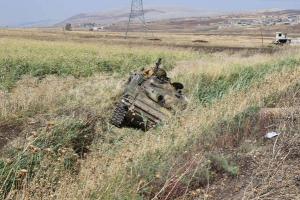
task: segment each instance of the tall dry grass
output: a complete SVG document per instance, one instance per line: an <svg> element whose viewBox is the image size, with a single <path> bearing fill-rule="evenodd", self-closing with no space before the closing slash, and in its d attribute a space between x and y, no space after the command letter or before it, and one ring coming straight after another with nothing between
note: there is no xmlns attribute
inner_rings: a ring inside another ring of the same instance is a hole
<svg viewBox="0 0 300 200"><path fill-rule="evenodd" d="M46 41L37 41L25 39L16 39L0 38L0 86L1 90L9 89L13 87L15 83L25 75L35 76L41 79L48 75L66 76L71 75L75 77L89 77L96 73L115 75L125 75L131 71L145 66L152 65L160 57L165 58L164 61L165 66L170 69L174 66L175 61L197 58L198 54L194 52L172 49L168 49L148 47L139 47L138 49L128 46L112 44L109 45L100 43L92 44L85 44L73 42L58 41L54 42Z"/></svg>
<svg viewBox="0 0 300 200"><path fill-rule="evenodd" d="M208 107L204 107L199 105L197 97L193 96L191 100L190 108L180 117L172 119L172 123L168 123L164 126L150 132L145 135L135 131L125 129L117 132L121 141L111 145L103 143L96 145L100 150L91 154L89 159L83 164L87 170L82 170L79 176L79 180L83 181L79 188L77 182L69 188L62 187L60 194L62 194L61 198L94 198L111 199L124 197L129 198L137 198L141 188L145 189L159 178L167 184L172 180L172 173L168 178L168 173L172 168L176 168L176 162L179 156L183 155L195 145L193 141L201 140L203 134L221 120L228 120L252 106L262 106L265 98L273 94L274 92L283 91L299 82L299 64L290 69L284 65L281 71L272 71L260 81L251 83L246 90L231 90L219 100ZM189 75L179 75L192 85L197 85L198 78L193 79ZM263 64L263 56L258 56L262 60L256 61L258 65L254 64L256 69L259 71L259 64ZM271 62L279 55L274 55L274 58L266 56L265 63ZM194 159L199 160L205 159L195 152ZM227 73L236 68L236 65L231 65L233 69L224 69ZM192 94L197 93L197 88L189 92ZM213 74L220 69L211 68ZM106 167L100 167L101 163L105 163ZM246 60L246 65L249 65L247 57ZM175 67L174 71L181 71ZM205 152L199 151L200 155ZM208 69L203 70L207 73ZM75 194L73 191L79 191ZM242 62L243 58L239 60ZM181 179L185 174L183 173Z"/></svg>
<svg viewBox="0 0 300 200"><path fill-rule="evenodd" d="M122 79L117 73L124 74L142 64L146 64L161 54L149 49L140 50L116 46L106 47L68 43L56 43L19 40L1 40L6 45L13 59L20 58L29 59L28 63L38 63L39 59L44 59L46 67L52 66L53 59L63 54L64 59L58 61L57 70L61 64L72 73L49 75L47 72L43 78L33 78L31 71L26 77L17 77L20 79L10 91L1 91L0 98L1 120L14 120L20 117L23 121L24 135L6 146L11 152L2 156L0 164L0 174L4 175L5 184L0 184L1 192L12 198L49 199L114 199L171 198L188 194L190 189L200 185L194 181L205 178L202 183L213 177L209 167L211 161L219 164L224 172L234 176L238 173L236 166L222 157L215 155L208 156L208 150L214 149L215 140L219 137L215 129L220 122L231 121L237 116L254 107L258 108L264 106L265 99L277 92L284 91L298 83L300 72L299 49L294 49L278 52L272 55L264 54L247 55L243 52L234 54L220 53L195 55L194 53L174 50L164 52L165 58L177 60L188 59L193 60L181 62L171 71L172 79L184 82L190 101L188 109L181 113L177 113L170 121L146 133L130 129L116 129L107 123L113 105L122 88ZM101 72L81 77L81 69L72 58L86 64L87 60L93 64L99 59L121 60L128 55L122 53L129 49L132 60L122 62L129 66L138 59L134 67L120 72L117 69L115 77ZM74 140L82 139L82 133L85 138L92 134L96 136L88 147L90 152L82 157L75 156ZM25 169L29 172L20 183L20 173ZM15 48L24 42L22 51ZM73 72L80 75L76 78L70 76ZM30 168L24 164L35 162ZM11 159L9 155L14 155L17 159ZM167 49L158 49L161 53ZM33 59L28 53L32 51ZM86 51L93 55L85 55ZM173 194L176 189L179 194ZM150 52L150 58L146 55Z"/></svg>
<svg viewBox="0 0 300 200"><path fill-rule="evenodd" d="M136 32L130 34L128 40L124 40L124 33L120 32L100 32L78 31L66 32L59 29L40 29L4 29L0 30L0 36L4 37L15 38L34 39L39 41L43 40L58 41L72 41L84 43L99 43L103 42L107 44L136 44L141 46L146 45L150 45L177 46L175 45L184 46L201 46L216 47L214 46L223 47L235 47L258 48L262 47L262 42L260 32L258 35L254 34L250 35L246 32L241 33L241 35L233 34L234 35L219 33L203 34L185 33L166 33L158 32L145 37L145 33ZM274 41L274 36L265 36L264 41L264 47L266 47ZM160 41L156 41L146 40L153 37L162 40ZM197 41L208 41L206 42L194 42Z"/></svg>

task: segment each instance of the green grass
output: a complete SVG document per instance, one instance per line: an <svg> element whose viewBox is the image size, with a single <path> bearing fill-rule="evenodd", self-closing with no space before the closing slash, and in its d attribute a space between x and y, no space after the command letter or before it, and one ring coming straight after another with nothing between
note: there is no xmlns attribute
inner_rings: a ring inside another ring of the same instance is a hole
<svg viewBox="0 0 300 200"><path fill-rule="evenodd" d="M268 63L258 66L236 66L234 70L229 73L225 73L217 76L213 76L205 74L200 74L199 78L197 94L200 103L205 105L210 104L215 100L220 99L230 91L246 90L250 87L252 83L257 82L262 80L269 74L277 72L284 70L289 70L294 68L300 65L300 59L292 58L288 58L283 60L272 63Z"/></svg>
<svg viewBox="0 0 300 200"><path fill-rule="evenodd" d="M16 81L20 79L23 75L27 75L42 78L48 75L66 76L71 75L75 77L87 77L97 73L114 74L123 75L128 73L133 70L140 69L145 66L154 65L158 58L163 58L164 66L167 69L172 68L177 60L184 60L198 57L196 53L168 49L150 48L141 47L137 50L129 47L114 45L102 45L104 44L92 45L81 44L62 42L54 42L23 40L1 39L0 42L0 89L9 89L13 87Z"/></svg>
<svg viewBox="0 0 300 200"><path fill-rule="evenodd" d="M68 119L55 126L50 135L49 133L46 138L42 137L37 139L33 144L39 148L43 149L47 148L51 148L56 153L62 148L70 148L80 155L84 155L83 154L85 150L92 142L94 137L95 137L94 132L94 125L90 123L86 123L81 121L73 120Z"/></svg>
<svg viewBox="0 0 300 200"><path fill-rule="evenodd" d="M94 123L93 121L84 121L76 119L65 119L60 122L45 132L41 131L38 138L33 140L30 147L26 147L22 150L14 148L6 150L6 157L12 161L10 162L5 162L4 160L0 160L0 198L3 199L13 190L18 189L22 189L25 181L30 182L35 178L36 174L40 175L46 163L51 170L57 169L61 173L56 175L69 173L73 174L78 173L78 158L83 157L91 144L95 136ZM20 176L20 171L25 169L28 173L23 177ZM59 177L57 177L58 181Z"/></svg>
<svg viewBox="0 0 300 200"><path fill-rule="evenodd" d="M165 148L150 152L144 155L137 161L128 166L128 173L133 173L133 177L142 177L148 185L147 184L139 194L147 199L153 197L153 195L160 191L164 185L172 175L171 169L174 168L174 174L177 174L180 188L175 188L178 190L188 188L193 189L193 186L189 183L194 183L195 188L199 188L208 179L212 180L216 177L214 173L225 173L233 177L237 176L239 172L239 166L229 161L228 158L218 154L204 154L205 158L202 162L205 163L198 168L191 168L189 172L180 180L178 177L182 173L179 169L182 168L186 169L186 165L191 162L189 159L198 152L204 149L208 152L217 147L213 147L217 144L217 138L233 138L230 144L225 144L223 148L229 148L238 147L240 142L245 140L245 138L259 136L258 113L261 107L267 106L265 104L257 102L253 102L254 104L247 106L246 109L230 118L220 116L212 125L200 130L202 134L190 135L186 142L175 145L170 143ZM296 67L296 65L287 65L279 64L274 69L268 67L268 73L275 73L287 68ZM259 84L263 77L259 78L254 78L242 87L239 87L238 90L252 87L255 84ZM270 65L266 65L261 70L260 68L256 69L255 73L265 76L265 72L263 73L259 71L267 68L266 66L270 67ZM134 183L135 184L129 183L127 184L135 185L142 179L133 179ZM220 99L228 93L223 91L228 89L225 86L222 91L224 95L220 96ZM155 179L157 174L160 174L161 178L160 180ZM189 157L184 153L188 152ZM164 198L165 193L161 195ZM295 87L297 88L298 83ZM201 180L200 182L196 180Z"/></svg>
<svg viewBox="0 0 300 200"><path fill-rule="evenodd" d="M264 99L264 104L269 108L275 108L276 106L280 106L279 102L281 105L283 105L287 107L290 106L294 106L293 104L296 102L290 102L286 101L286 100L291 98L292 97L300 96L300 82L294 86L290 88L285 92L284 93L276 92L272 95L267 98ZM282 100L283 98L284 100Z"/></svg>
<svg viewBox="0 0 300 200"><path fill-rule="evenodd" d="M53 103L51 112L46 109L40 112L34 112L41 109L33 106L39 104L39 97L30 108L30 113L24 116L24 124L29 116L35 119L42 118L35 128L39 136L30 142L36 150L14 148L10 149L0 162L0 199L16 189L22 189L21 184L27 180L29 184L36 181L39 187L47 185L55 192L61 182L65 181L70 182L69 177L73 177L79 184L69 188L82 189L90 199L146 199L151 198L160 191L167 182L171 185L158 196L163 199L168 196L172 199L183 195L185 191L198 189L223 176L236 177L239 173L238 163L232 163L233 157L222 151L239 145L241 141L251 135L255 137L257 131L258 110L263 106L277 104L278 94L265 97L264 92L260 87L269 75L291 72L300 65L300 61L296 56L259 65L233 63L221 72L202 73L191 75L181 74L191 85L189 95L193 97L188 113L183 112L184 118L174 117L172 121L146 133L129 129L116 129L106 124L111 103L114 93L110 91L116 87L118 81L131 71L149 65L153 65L158 57L164 57L164 68L171 69L178 60L199 58L199 54L188 51L154 48L132 48L118 45L82 44L63 42L49 42L25 40L0 40L0 89L9 90L25 75L42 78L52 75L60 76L59 80L64 80L64 76L89 77L96 73L111 75L115 81L106 81L113 86L96 90L92 87L96 78L87 82L83 79L75 83L80 86L70 86L62 92L63 99ZM251 101L237 103L237 111L228 110L227 107L233 108L230 101L236 101L237 96L253 98L247 91L255 88L263 94ZM85 109L95 112L101 116L91 120L81 120L77 115L90 115ZM54 124L42 125L44 120L56 119ZM29 175L20 178L21 169L26 169ZM84 157L90 148L94 151L91 157ZM91 164L80 170L79 163L86 163ZM230 143L220 146L218 142L224 139ZM89 183L77 178L87 176ZM104 126L104 130L96 126L97 122ZM78 194L81 190L67 192ZM10 163L5 158L13 158ZM71 175L65 180L64 175ZM102 83L100 78L97 83ZM14 89L9 94L14 94Z"/></svg>
<svg viewBox="0 0 300 200"><path fill-rule="evenodd" d="M213 154L209 157L209 158L211 162L212 168L218 172L230 174L228 175L233 176L237 176L239 171L239 167L235 164L229 162L227 158L221 155Z"/></svg>

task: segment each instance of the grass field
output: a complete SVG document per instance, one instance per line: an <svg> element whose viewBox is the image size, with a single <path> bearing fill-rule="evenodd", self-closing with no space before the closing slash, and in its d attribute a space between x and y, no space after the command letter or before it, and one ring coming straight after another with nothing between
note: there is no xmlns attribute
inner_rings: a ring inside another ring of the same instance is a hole
<svg viewBox="0 0 300 200"><path fill-rule="evenodd" d="M243 50L233 52L225 49L221 52L194 51L191 49L154 45L149 42L134 44L118 41L122 38L108 40L95 35L87 41L83 37L93 33L68 33L62 38L63 32L55 31L24 30L24 32L0 30L0 199L285 199L298 199L300 192L298 177L299 173L300 129L299 111L300 103L300 48L284 47L271 53L266 53ZM153 65L158 57L164 58L164 67L168 70L172 80L184 83L189 101L188 109L177 114L161 126L147 132L125 128L117 129L108 123L111 113L129 73L140 68ZM275 140L266 140L262 137L268 131L276 131L282 134ZM252 45L244 36L241 39L222 46L241 46L239 40ZM184 36L164 34L166 38L181 38ZM287 111L274 114L271 109L282 109ZM261 113L266 109L270 110L271 114Z"/></svg>
<svg viewBox="0 0 300 200"><path fill-rule="evenodd" d="M19 38L39 40L62 41L68 41L84 43L94 43L117 44L149 46L163 46L191 48L194 47L232 47L255 48L262 48L262 40L260 32L256 34L250 34L246 31L238 35L229 33L230 34L222 34L222 32L216 33L198 33L200 34L192 33L165 33L161 32L144 34L146 33L130 33L128 40L124 40L125 34L117 32L95 32L79 31L66 32L56 29L20 29L10 30L0 29L0 36L11 38ZM263 37L263 46L267 46L273 41L275 36L269 34ZM160 39L158 40L150 40L152 39Z"/></svg>

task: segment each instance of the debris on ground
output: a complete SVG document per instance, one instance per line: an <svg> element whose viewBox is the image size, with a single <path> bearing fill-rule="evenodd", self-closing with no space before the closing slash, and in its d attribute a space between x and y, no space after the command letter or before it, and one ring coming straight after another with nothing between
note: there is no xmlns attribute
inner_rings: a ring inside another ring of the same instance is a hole
<svg viewBox="0 0 300 200"><path fill-rule="evenodd" d="M162 39L158 38L149 38L146 40L153 41L162 41Z"/></svg>
<svg viewBox="0 0 300 200"><path fill-rule="evenodd" d="M204 40L195 40L191 42L195 43L208 43L208 41Z"/></svg>
<svg viewBox="0 0 300 200"><path fill-rule="evenodd" d="M277 137L281 134L280 133L274 132L268 132L265 136L265 138L270 139Z"/></svg>

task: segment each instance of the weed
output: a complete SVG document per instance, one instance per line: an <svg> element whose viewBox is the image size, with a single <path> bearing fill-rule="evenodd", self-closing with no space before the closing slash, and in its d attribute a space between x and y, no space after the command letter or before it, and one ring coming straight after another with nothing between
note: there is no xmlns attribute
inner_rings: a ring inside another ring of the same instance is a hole
<svg viewBox="0 0 300 200"><path fill-rule="evenodd" d="M239 171L239 167L229 162L228 159L223 156L215 154L211 154L209 158L211 162L212 168L212 169L218 171L216 172L226 173L231 176L237 176Z"/></svg>
<svg viewBox="0 0 300 200"><path fill-rule="evenodd" d="M1 120L22 118L26 128L24 132L29 133L34 129L38 134L31 140L22 141L25 146L20 147L18 143L13 145L18 146L4 152L0 166L1 198L16 191L31 194L30 199L43 199L51 195L58 199L145 199L157 196L163 199L174 199L194 190L210 185L225 175L235 177L240 173L239 168L227 155L226 150L237 148L243 141L256 134L258 130L256 126L259 108L269 103L277 106L277 96L266 98L279 89L279 93L299 80L299 54L297 50L271 55L259 54L246 57L240 53L235 54L219 53L215 54L197 53L172 49L145 47L134 48L124 45L82 43L57 41L52 42L5 38L0 40L0 96ZM184 66L179 66L170 73L174 76L181 78L187 87L187 92L191 100L187 111L181 113L184 117L173 118L155 130L144 133L129 129L116 129L110 126L104 130L94 125L94 121L80 119L87 108L107 116L118 92L118 86L124 75L132 71L154 63L158 57L163 57L165 69L172 69L177 60L185 60L200 59L195 62L182 62ZM91 145L98 130L103 135L100 140ZM84 157L89 150L94 150L89 156ZM79 162L79 157L84 158L84 162ZM47 123L50 119L54 119L54 123ZM77 37L82 33L73 33ZM223 152L210 154L206 152Z"/></svg>
<svg viewBox="0 0 300 200"><path fill-rule="evenodd" d="M237 67L234 71L229 74L221 75L215 77L210 75L202 74L199 76L198 87L197 95L201 104L211 104L214 100L223 98L222 97L230 91L235 90L239 91L240 90L245 90L250 87L252 83L260 81L268 74L281 71L285 69L292 69L300 64L300 60L294 58L290 58L274 63L269 63L259 66L253 66Z"/></svg>
<svg viewBox="0 0 300 200"><path fill-rule="evenodd" d="M11 164L6 164L2 160L0 163L0 177L2 196L6 196L14 189L21 189L25 178L28 182L32 181L35 176L41 169L41 165L45 165L45 158L47 158L46 164L51 166L53 168L61 168L60 171L68 171L71 173L78 173L78 156L83 157L87 150L87 148L91 143L94 137L94 121L90 121L86 122L77 120L65 120L53 127L53 129L41 134L38 138L34 140L30 146L21 151L17 149L11 149L7 151L10 158L15 158ZM20 176L20 170L26 170L26 174L24 176ZM53 155L48 156L49 153ZM61 158L58 161L57 158Z"/></svg>
<svg viewBox="0 0 300 200"><path fill-rule="evenodd" d="M129 73L130 71L154 64L156 60L161 56L164 60L164 67L169 70L174 66L176 60L191 58L196 57L196 54L191 53L190 56L181 51L170 51L164 52L158 49L151 49L143 48L138 51L123 46L105 45L101 47L97 47L93 45L78 45L62 42L36 42L28 40L21 41L8 39L0 42L3 45L0 45L0 89L8 89L12 88L17 80L21 79L22 76L27 74L36 77L43 78L48 75L66 76L70 75L78 78L81 77L87 77L96 73L115 74L123 75Z"/></svg>

